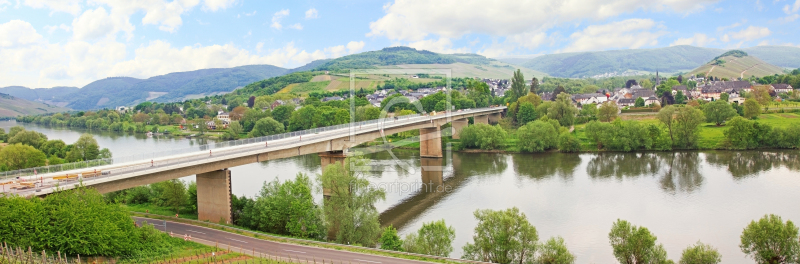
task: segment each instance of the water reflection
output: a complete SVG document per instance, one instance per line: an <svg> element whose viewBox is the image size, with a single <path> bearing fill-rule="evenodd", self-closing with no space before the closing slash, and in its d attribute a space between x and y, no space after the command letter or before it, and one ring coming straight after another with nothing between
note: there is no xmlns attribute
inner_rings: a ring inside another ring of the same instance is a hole
<svg viewBox="0 0 800 264"><path fill-rule="evenodd" d="M665 152L656 154L661 161L664 171L660 180L661 189L674 195L677 191L686 192L691 192L699 189L703 182L703 177L700 171L700 166L701 160L698 152Z"/></svg>
<svg viewBox="0 0 800 264"><path fill-rule="evenodd" d="M544 153L540 154L532 154L526 155L520 154L512 156L515 173L538 181L546 179L556 175L565 180L571 179L575 173L576 168L580 165L582 161L580 155L576 154L556 153Z"/></svg>
<svg viewBox="0 0 800 264"><path fill-rule="evenodd" d="M782 166L792 171L796 171L800 170L800 153L796 150L774 150L770 151L714 151L705 153L707 163L724 168L736 179L742 179L755 176L762 172L767 172Z"/></svg>
<svg viewBox="0 0 800 264"><path fill-rule="evenodd" d="M507 160L507 155L484 153L455 153L453 156L453 166L457 173L468 176L483 175L496 175L505 171L508 167Z"/></svg>
<svg viewBox="0 0 800 264"><path fill-rule="evenodd" d="M598 153L587 163L587 174L591 177L597 179L605 179L614 178L620 180L627 177L639 177L645 175L654 175L658 173L660 165L659 159L656 154L652 153Z"/></svg>

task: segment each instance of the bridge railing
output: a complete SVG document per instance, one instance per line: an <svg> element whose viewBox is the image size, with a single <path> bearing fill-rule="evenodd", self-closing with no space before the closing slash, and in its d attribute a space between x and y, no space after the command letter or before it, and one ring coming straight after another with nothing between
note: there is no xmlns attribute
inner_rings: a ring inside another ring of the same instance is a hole
<svg viewBox="0 0 800 264"><path fill-rule="evenodd" d="M301 137L307 135L313 135L336 130L349 129L353 129L358 130L370 128L374 125L381 128L380 124L390 123L399 121L404 122L419 120L421 118L440 118L449 116L455 114L463 114L495 109L498 108L482 108L480 109L473 109L460 112L450 112L444 116L435 116L415 114L396 117L384 118L310 129L260 137L243 139L206 144L195 147L176 149L164 151L101 159L68 163L16 170L12 171L0 172L0 181L12 179L18 177L26 177L52 173L76 170L107 165L137 162L145 163L148 161L154 162L153 159L182 154L197 153L201 151L211 151L218 149L230 147L297 137Z"/></svg>

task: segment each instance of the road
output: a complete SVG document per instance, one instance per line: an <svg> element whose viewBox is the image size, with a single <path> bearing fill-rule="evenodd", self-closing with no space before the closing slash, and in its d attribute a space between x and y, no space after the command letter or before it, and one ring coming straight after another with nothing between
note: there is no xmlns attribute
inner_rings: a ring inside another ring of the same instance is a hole
<svg viewBox="0 0 800 264"><path fill-rule="evenodd" d="M155 226L154 227L162 231L171 232L176 236L192 235L193 241L213 246L218 243L219 247L226 249L229 244L233 252L240 252L243 250L245 254L251 254L255 250L255 255L259 255L263 254L285 258L289 257L293 259L307 259L312 262L315 260L320 262L324 259L328 264L332 261L344 263L356 263L369 264L392 263L410 264L431 263L419 261L402 259L376 255L371 255L353 252L282 243L258 239L252 237L186 224L155 219L151 219L138 217L133 217L135 221L141 225L144 221Z"/></svg>

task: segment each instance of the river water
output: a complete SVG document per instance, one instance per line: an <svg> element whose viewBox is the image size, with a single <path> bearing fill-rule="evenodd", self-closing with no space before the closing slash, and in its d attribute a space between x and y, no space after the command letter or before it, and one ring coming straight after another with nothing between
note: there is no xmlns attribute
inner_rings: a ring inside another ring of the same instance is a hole
<svg viewBox="0 0 800 264"><path fill-rule="evenodd" d="M374 162L389 166L375 166L368 176L373 184L389 187L385 200L377 205L383 225L393 224L403 234L414 232L425 222L443 219L456 230L453 257L461 257L463 244L470 242L476 222L472 213L478 209L504 209L517 206L537 229L541 241L553 236L562 236L579 263L616 263L607 236L613 222L620 218L648 228L666 248L670 258L677 261L684 248L698 241L717 247L723 257L723 263L755 263L745 257L738 247L742 229L751 221L768 214L777 214L788 220L800 221L800 151L737 151L570 154L553 153L541 154L495 154L455 153L441 160L428 161L421 165L418 150L395 150L367 155ZM40 131L52 139L61 139L71 145L83 132L93 133L101 147L109 148L115 156L125 156L201 145L202 141L167 137L149 137L131 134L60 129L24 124L26 129ZM237 195L255 196L265 181L292 179L297 173L320 174L320 160L315 154L251 164L232 168L232 191ZM414 188L424 181L420 166L442 164L444 169L439 175L437 186L446 187L440 192L425 192ZM0 122L5 131L16 123ZM189 182L194 176L183 178Z"/></svg>

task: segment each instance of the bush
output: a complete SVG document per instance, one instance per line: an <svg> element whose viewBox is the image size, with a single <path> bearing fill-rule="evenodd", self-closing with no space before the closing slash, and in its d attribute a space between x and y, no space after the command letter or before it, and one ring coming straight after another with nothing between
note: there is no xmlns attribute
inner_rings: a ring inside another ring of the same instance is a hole
<svg viewBox="0 0 800 264"><path fill-rule="evenodd" d="M595 121L588 123L586 127L586 133L588 137L596 143L599 149L604 149L615 151L624 151L645 150L653 148L654 139L659 136L654 134L651 128L634 121L622 121L618 119L611 123L603 123Z"/></svg>
<svg viewBox="0 0 800 264"><path fill-rule="evenodd" d="M461 142L465 148L476 148L488 150L501 148L507 137L507 132L498 126L493 126L485 124L476 124L465 128L460 132Z"/></svg>
<svg viewBox="0 0 800 264"><path fill-rule="evenodd" d="M579 152L581 149L581 145L579 140L574 136L570 133L564 133L559 136L558 149L562 152Z"/></svg>
<svg viewBox="0 0 800 264"><path fill-rule="evenodd" d="M557 147L557 141L558 131L551 123L538 120L537 121L531 122L520 128L517 133L519 138L519 146L522 151L531 152L541 152Z"/></svg>

